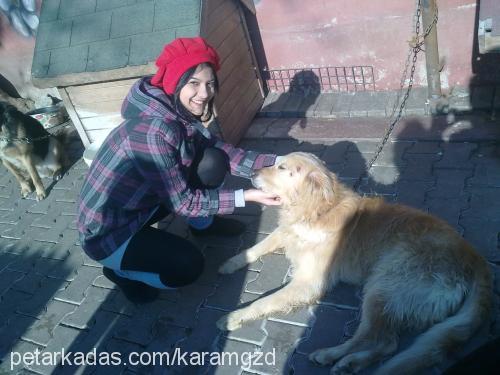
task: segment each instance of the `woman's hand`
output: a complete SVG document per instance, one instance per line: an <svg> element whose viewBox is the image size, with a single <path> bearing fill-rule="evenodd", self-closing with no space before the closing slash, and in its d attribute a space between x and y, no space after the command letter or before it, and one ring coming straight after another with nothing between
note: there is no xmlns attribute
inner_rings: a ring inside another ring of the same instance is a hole
<svg viewBox="0 0 500 375"><path fill-rule="evenodd" d="M258 203L266 205L274 206L281 205L281 201L279 196L256 189L249 189L244 191L244 197L246 202L252 201Z"/></svg>

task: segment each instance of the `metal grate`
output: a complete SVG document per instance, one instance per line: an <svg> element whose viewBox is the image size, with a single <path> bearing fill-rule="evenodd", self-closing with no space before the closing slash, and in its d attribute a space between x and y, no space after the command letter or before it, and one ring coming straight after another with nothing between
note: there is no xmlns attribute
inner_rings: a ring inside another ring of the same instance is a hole
<svg viewBox="0 0 500 375"><path fill-rule="evenodd" d="M264 70L263 75L268 87L271 92L298 92L306 94L313 94L323 92L343 92L366 91L375 91L375 85L373 73L373 67L369 66L335 67L323 67Z"/></svg>

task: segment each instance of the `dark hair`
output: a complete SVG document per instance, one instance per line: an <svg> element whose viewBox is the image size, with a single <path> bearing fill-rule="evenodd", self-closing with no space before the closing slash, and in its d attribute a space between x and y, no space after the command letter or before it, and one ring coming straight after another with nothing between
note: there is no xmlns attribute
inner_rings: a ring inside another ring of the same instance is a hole
<svg viewBox="0 0 500 375"><path fill-rule="evenodd" d="M197 68L201 66L207 66L211 68L214 74L214 89L215 93L218 93L219 85L217 77L215 73L214 67L209 63L202 63L189 69L181 76L178 82L175 90L173 94L174 101L176 109L184 116L191 117L199 117L194 115L184 107L180 100L180 92L183 87L187 84L194 74ZM211 118L213 114L213 107L214 97L211 98L207 105L207 109L206 114L199 116L203 121Z"/></svg>

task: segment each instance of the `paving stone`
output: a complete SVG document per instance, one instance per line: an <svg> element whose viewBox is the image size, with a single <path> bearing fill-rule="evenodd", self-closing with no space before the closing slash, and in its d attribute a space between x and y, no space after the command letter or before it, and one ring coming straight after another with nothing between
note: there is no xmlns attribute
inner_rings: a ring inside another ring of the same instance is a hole
<svg viewBox="0 0 500 375"><path fill-rule="evenodd" d="M76 270L77 275L76 275L75 279L71 281L66 289L56 294L54 298L59 300L77 304L81 304L86 297L86 292L96 278L102 274L102 272L99 268L83 266Z"/></svg>
<svg viewBox="0 0 500 375"><path fill-rule="evenodd" d="M75 341L80 339L87 333L59 325L54 330L54 334L52 339L42 352L41 351L40 357L44 357L44 353L61 353L62 348L70 348ZM26 367L30 370L40 374L47 375L55 373L57 366L61 361L61 357L60 354L57 358L57 363L42 363L40 360L39 364L34 364ZM51 354L53 359L53 354Z"/></svg>
<svg viewBox="0 0 500 375"><path fill-rule="evenodd" d="M22 279L24 277L24 273L19 272L6 269L7 270L0 271L0 297L18 281Z"/></svg>
<svg viewBox="0 0 500 375"><path fill-rule="evenodd" d="M434 185L434 182L420 181L411 181L399 179L401 180L397 182L396 186L397 202L399 203L408 205L416 208L423 209L425 208L425 201L427 193Z"/></svg>
<svg viewBox="0 0 500 375"><path fill-rule="evenodd" d="M225 311L233 311L240 303L240 297L249 281L256 279L259 273L252 271L248 271L243 269L229 275L225 275L221 277L221 280L216 290L213 295L208 296L206 303L207 307L218 309Z"/></svg>
<svg viewBox="0 0 500 375"><path fill-rule="evenodd" d="M254 119L251 126L250 126L245 134L244 139L259 138L263 137L267 130L275 120L274 118L259 117Z"/></svg>
<svg viewBox="0 0 500 375"><path fill-rule="evenodd" d="M435 181L436 177L433 173L433 167L435 163L439 160L440 156L435 154L406 154L405 157L406 164L404 168L400 171L400 180L405 181L410 181L414 182L418 181L431 182Z"/></svg>
<svg viewBox="0 0 500 375"><path fill-rule="evenodd" d="M280 95L279 93L275 92L270 92L266 97L263 103L260 113L266 115L264 116L272 117L276 117L280 114L283 100L279 101Z"/></svg>
<svg viewBox="0 0 500 375"><path fill-rule="evenodd" d="M83 261L83 260L80 254L72 254L63 260L46 258L39 258L35 264L36 272L45 276L61 280L69 281L73 281L76 276L78 267L80 267Z"/></svg>
<svg viewBox="0 0 500 375"><path fill-rule="evenodd" d="M427 88L413 88L407 101L405 106L404 113L406 116L413 115L425 115L427 111L426 110L426 104L428 97Z"/></svg>
<svg viewBox="0 0 500 375"><path fill-rule="evenodd" d="M226 333L227 338L234 340L261 346L265 340L267 336L267 332L263 328L264 324L264 320L259 319L253 321L247 322L240 328L236 330ZM242 299L243 304L252 300L247 300L250 293L245 293ZM253 295L252 298L255 299L256 295Z"/></svg>
<svg viewBox="0 0 500 375"><path fill-rule="evenodd" d="M9 320L8 325L5 325L0 328L0 336L3 338L0 341L0 358L5 358L10 355L10 351L13 346L32 324L33 324L37 321L32 317L25 316L18 314L14 314Z"/></svg>
<svg viewBox="0 0 500 375"><path fill-rule="evenodd" d="M20 304L29 303L29 301L32 297L32 294L10 289L3 296L0 305L0 316L2 316L2 320L0 323L0 328L7 326L13 318L14 320L17 315L16 311Z"/></svg>
<svg viewBox="0 0 500 375"><path fill-rule="evenodd" d="M348 152L346 156L346 161L343 169L339 174L340 177L357 178L366 170L367 166L367 160L371 160L372 154L362 154L358 152Z"/></svg>
<svg viewBox="0 0 500 375"><path fill-rule="evenodd" d="M427 197L426 199L425 206L430 213L446 221L456 229L457 231L462 232L463 229L459 226L459 220L461 212L467 207L467 197L445 197L433 198Z"/></svg>
<svg viewBox="0 0 500 375"><path fill-rule="evenodd" d="M360 91L362 92L356 92L352 99L350 107L349 112L350 117L364 117L368 116L379 117L386 117L386 107L388 98L387 94L383 94L382 92Z"/></svg>
<svg viewBox="0 0 500 375"><path fill-rule="evenodd" d="M247 232L254 233L269 234L276 229L278 221L279 215L279 209L271 207L262 207L262 210L260 216L242 216L234 217L243 222L247 225Z"/></svg>
<svg viewBox="0 0 500 375"><path fill-rule="evenodd" d="M297 352L303 354L307 355L316 350L321 348L330 347L341 344L345 335L347 323L354 320L357 320L357 312L354 310L342 310L332 307L324 305L319 305L315 310L316 320L308 338L302 341L297 348Z"/></svg>
<svg viewBox="0 0 500 375"><path fill-rule="evenodd" d="M175 291L178 295L175 303L170 300L166 300L158 317L169 324L184 327L193 327L193 325L199 317L199 310L200 306L206 306L207 304L208 297L213 295L215 291L215 288L211 286L198 285L192 284L192 285L181 288Z"/></svg>
<svg viewBox="0 0 500 375"><path fill-rule="evenodd" d="M396 190L396 184L399 179L399 168L394 166L373 166L369 172L369 180L364 182L360 187L361 191L366 193L385 194L395 194Z"/></svg>
<svg viewBox="0 0 500 375"><path fill-rule="evenodd" d="M195 284L206 285L214 285L219 278L218 269L224 262L233 256L237 254L237 250L239 246L234 247L228 246L215 246L209 245L203 249L203 253L205 257L205 266L203 272L200 277L196 280ZM240 239L240 243L242 242Z"/></svg>
<svg viewBox="0 0 500 375"><path fill-rule="evenodd" d="M7 268L9 265L19 259L19 255L14 254L7 252L2 252L6 250L7 249L3 249L2 242L0 242L0 249L4 250L0 253L0 272Z"/></svg>
<svg viewBox="0 0 500 375"><path fill-rule="evenodd" d="M488 188L490 187L482 188L471 188L473 187L467 189L467 193L470 193L470 200L468 209L463 213L468 217L486 218L488 220L497 220L499 217L498 213L500 212L500 201L498 198L500 195L500 188Z"/></svg>
<svg viewBox="0 0 500 375"><path fill-rule="evenodd" d="M468 169L472 169L474 166L470 159L472 153L477 146L472 143L459 142L461 143L443 143L442 146L443 152L442 159L435 163L435 168L445 168Z"/></svg>
<svg viewBox="0 0 500 375"><path fill-rule="evenodd" d="M299 341L303 339L305 328L281 323L279 322L267 321L265 327L268 334L267 338L261 348L261 350L264 354L271 353L275 360L274 363L267 363L265 361L260 365L253 363L251 367L251 371L256 371L267 374L279 374L288 373L287 359L289 355L297 345Z"/></svg>
<svg viewBox="0 0 500 375"><path fill-rule="evenodd" d="M458 197L465 195L464 190L464 182L468 179L473 176L473 170L457 170L437 169L434 171L434 175L436 178L436 183L433 189L428 192L428 197L433 198L441 198L446 199L452 197Z"/></svg>
<svg viewBox="0 0 500 375"><path fill-rule="evenodd" d="M359 287L351 285L344 283L340 283L331 290L332 291L327 292L318 302L319 304L332 306L341 309L355 310L359 309L361 302L360 296L361 291Z"/></svg>
<svg viewBox="0 0 500 375"><path fill-rule="evenodd" d="M261 271L255 280L250 281L246 284L245 291L256 294L261 294L279 288L283 285L285 277L287 274L290 264L288 260L282 255L276 254L269 254L262 257L264 263Z"/></svg>
<svg viewBox="0 0 500 375"><path fill-rule="evenodd" d="M497 217L486 221L485 218L481 218L469 216L463 216L460 220L460 224L464 229L463 237L468 241L486 258L490 261L495 262L500 262L500 251L498 246L500 227L500 221Z"/></svg>
<svg viewBox="0 0 500 375"><path fill-rule="evenodd" d="M391 142L386 143L382 151L377 158L374 165L381 166L403 166L407 163L404 157L406 150L412 146L412 142Z"/></svg>
<svg viewBox="0 0 500 375"><path fill-rule="evenodd" d="M50 77L55 77L60 75L80 73L86 71L88 52L88 45L80 45L78 46L74 46L52 50L50 57L50 64L46 75Z"/></svg>
<svg viewBox="0 0 500 375"><path fill-rule="evenodd" d="M441 153L441 151L440 142L432 141L416 141L414 142L410 142L411 146L406 149L406 154L431 154L436 155Z"/></svg>
<svg viewBox="0 0 500 375"><path fill-rule="evenodd" d="M0 374L16 374L24 368L24 364L22 359L26 359L29 358L31 353L35 353L36 350L41 351L43 347L30 342L19 340L13 344L13 346L10 351L11 354L7 355L0 363Z"/></svg>
<svg viewBox="0 0 500 375"><path fill-rule="evenodd" d="M315 117L315 112L316 108L320 102L322 97L321 95L313 94L309 94L304 97L300 104L298 111L301 113L303 113L305 118Z"/></svg>
<svg viewBox="0 0 500 375"><path fill-rule="evenodd" d="M39 318L46 312L46 307L58 290L62 289L66 287L66 283L60 280L49 278L43 278L40 282L40 287L36 290L33 291L32 298L26 300L19 304L17 308L17 312L21 314L30 316L35 318Z"/></svg>
<svg viewBox="0 0 500 375"><path fill-rule="evenodd" d="M290 365L294 374L309 374L326 375L330 375L330 370L332 366L320 366L310 361L307 355L302 354L298 353L293 353L292 360L291 358Z"/></svg>
<svg viewBox="0 0 500 375"><path fill-rule="evenodd" d="M311 327L313 324L315 319L314 318L313 308L309 306L303 306L305 307L297 308L290 312L285 314L279 313L274 314L267 319L269 320L298 326L307 327Z"/></svg>
<svg viewBox="0 0 500 375"><path fill-rule="evenodd" d="M220 347L218 347L218 352L221 353L222 358L226 358L224 365L211 368L208 373L216 375L230 375L239 374L242 369L249 369L249 362L251 359L253 354L259 350L258 346L229 339L230 340L224 340ZM241 363L246 362L248 363Z"/></svg>
<svg viewBox="0 0 500 375"><path fill-rule="evenodd" d="M343 164L346 157L346 154L349 148L351 147L352 143L347 141L337 141L331 145L327 146L324 150L320 157L325 163L329 165L334 164Z"/></svg>
<svg viewBox="0 0 500 375"><path fill-rule="evenodd" d="M65 316L62 321L65 325L80 329L85 329L92 325L94 316L104 302L112 292L111 290L91 286L86 290L84 299L76 309L72 313Z"/></svg>
<svg viewBox="0 0 500 375"><path fill-rule="evenodd" d="M218 340L222 337L222 333L216 328L216 322L224 313L223 311L207 308L201 308L198 313L199 318L188 332L187 336L176 344L176 348L180 348L181 352L187 352L189 353L196 352L200 353L204 351L211 352L220 344ZM193 366L188 369L182 366L172 366L173 373L179 373L183 374L188 373L199 373L201 372L198 366Z"/></svg>
<svg viewBox="0 0 500 375"><path fill-rule="evenodd" d="M314 110L313 116L323 118L333 118L338 115L332 113L337 97L341 94L327 93L322 93L319 97L317 104ZM346 114L348 117L348 112Z"/></svg>
<svg viewBox="0 0 500 375"><path fill-rule="evenodd" d="M76 310L76 306L59 301L51 300L47 305L43 314L39 315L39 319L30 326L22 335L22 339L42 345L46 346L51 339L53 339L55 327L59 324L64 317Z"/></svg>
<svg viewBox="0 0 500 375"><path fill-rule="evenodd" d="M169 325L162 323L160 319L154 325L154 339L143 349L141 353L145 353L144 359L146 362L136 365L131 368L135 373L148 374L161 374L168 373L170 366L169 366L174 357L174 347L176 343L183 339L186 335L186 329L184 328ZM156 355L152 359L152 363L147 362L153 353ZM155 353L162 353L161 357Z"/></svg>
<svg viewBox="0 0 500 375"><path fill-rule="evenodd" d="M153 339L153 328L159 318L161 317L163 322L168 323L180 323L180 319L176 319L172 320L173 315L169 314L172 310L179 314L181 312L178 305L173 306L171 302L158 300L151 304L138 306L138 309L131 319L125 321L120 325L116 327L116 332L114 336L116 338L135 343L142 346L148 345ZM193 309L189 322L194 324L196 311L197 310ZM185 308L182 313L186 314L187 312Z"/></svg>
<svg viewBox="0 0 500 375"><path fill-rule="evenodd" d="M302 101L309 99L300 93L293 93L289 92L281 95L279 100L279 104L281 111L281 117L305 117L305 112L300 110ZM278 102L274 105L278 108Z"/></svg>
<svg viewBox="0 0 500 375"><path fill-rule="evenodd" d="M467 185L472 186L477 186L500 187L500 164L499 159L500 151L500 147L494 143L492 144L485 144L478 147L473 154L471 160L475 165L475 172L473 177L467 181Z"/></svg>

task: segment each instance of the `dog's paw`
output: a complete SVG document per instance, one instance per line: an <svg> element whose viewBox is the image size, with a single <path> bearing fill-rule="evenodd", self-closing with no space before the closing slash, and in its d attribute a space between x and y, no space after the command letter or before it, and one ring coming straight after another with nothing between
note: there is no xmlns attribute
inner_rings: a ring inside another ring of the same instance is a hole
<svg viewBox="0 0 500 375"><path fill-rule="evenodd" d="M26 183L21 184L21 195L23 198L27 198L28 197L30 193L32 193L34 189L33 188L30 183L26 182Z"/></svg>
<svg viewBox="0 0 500 375"><path fill-rule="evenodd" d="M329 349L320 349L313 352L309 355L309 360L319 365L323 365L323 366L332 364L334 362L330 357L328 354Z"/></svg>
<svg viewBox="0 0 500 375"><path fill-rule="evenodd" d="M243 259L243 258L238 255L231 258L224 263L219 267L218 272L222 274L230 274L244 267L246 264Z"/></svg>
<svg viewBox="0 0 500 375"><path fill-rule="evenodd" d="M219 329L223 331L233 331L241 327L243 322L241 318L238 313L234 312L223 316L218 320L216 324Z"/></svg>
<svg viewBox="0 0 500 375"><path fill-rule="evenodd" d="M37 190L36 195L37 202L38 201L40 201L46 198L46 194L45 190Z"/></svg>

